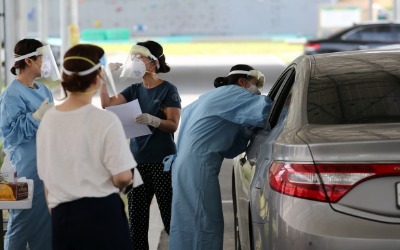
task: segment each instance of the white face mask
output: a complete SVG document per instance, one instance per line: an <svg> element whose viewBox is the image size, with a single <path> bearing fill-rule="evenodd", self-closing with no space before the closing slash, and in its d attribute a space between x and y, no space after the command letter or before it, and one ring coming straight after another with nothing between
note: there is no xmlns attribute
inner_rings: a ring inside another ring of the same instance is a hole
<svg viewBox="0 0 400 250"><path fill-rule="evenodd" d="M137 78L141 78L145 75L146 71L146 66L144 62L139 58L138 57L134 57L134 58L125 64L122 70L120 77L132 78L137 79Z"/></svg>
<svg viewBox="0 0 400 250"><path fill-rule="evenodd" d="M251 86L245 89L254 94L260 94L260 92L257 87L258 86L256 86L252 84L249 85Z"/></svg>
<svg viewBox="0 0 400 250"><path fill-rule="evenodd" d="M41 69L41 77L43 78L47 78L51 76L51 63L47 60L42 60Z"/></svg>
<svg viewBox="0 0 400 250"><path fill-rule="evenodd" d="M38 69L39 69L40 69L41 73L40 77L42 78L46 78L51 76L51 67L50 62L46 61L42 61L41 64L40 68L39 68L38 63L37 64L34 60L30 59L31 62L35 64Z"/></svg>
<svg viewBox="0 0 400 250"><path fill-rule="evenodd" d="M260 95L261 93L256 85L251 84L247 79L246 81L250 86L246 88L245 89L251 93L255 94Z"/></svg>
<svg viewBox="0 0 400 250"><path fill-rule="evenodd" d="M146 66L144 62L139 58L134 58L132 61L133 77L136 78L142 78L145 74L146 70Z"/></svg>

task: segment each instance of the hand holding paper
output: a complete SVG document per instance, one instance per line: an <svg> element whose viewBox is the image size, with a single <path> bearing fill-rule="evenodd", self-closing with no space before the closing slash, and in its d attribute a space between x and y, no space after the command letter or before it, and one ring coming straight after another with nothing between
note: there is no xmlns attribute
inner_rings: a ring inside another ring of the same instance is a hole
<svg viewBox="0 0 400 250"><path fill-rule="evenodd" d="M146 113L144 113L137 116L136 115L135 121L140 124L143 124L150 125L156 128L159 127L159 126L161 122L160 118L156 117Z"/></svg>
<svg viewBox="0 0 400 250"><path fill-rule="evenodd" d="M132 113L134 118L135 117L141 114L141 108L137 99L130 102L124 104L113 106L106 107L106 110L110 111L116 114L120 119L124 129L127 139L145 135L152 134L148 126L144 124L139 124L135 122L132 118Z"/></svg>

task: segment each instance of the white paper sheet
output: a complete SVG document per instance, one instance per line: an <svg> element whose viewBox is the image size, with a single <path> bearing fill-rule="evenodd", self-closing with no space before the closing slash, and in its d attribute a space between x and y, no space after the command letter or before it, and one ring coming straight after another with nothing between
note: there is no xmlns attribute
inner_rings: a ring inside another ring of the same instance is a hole
<svg viewBox="0 0 400 250"><path fill-rule="evenodd" d="M106 107L106 110L110 111L114 113L118 116L122 123L125 133L127 139L141 136L150 134L152 133L148 126L144 124L139 124L134 121L135 117L142 113L140 106L137 99L130 102L124 104L113 106Z"/></svg>

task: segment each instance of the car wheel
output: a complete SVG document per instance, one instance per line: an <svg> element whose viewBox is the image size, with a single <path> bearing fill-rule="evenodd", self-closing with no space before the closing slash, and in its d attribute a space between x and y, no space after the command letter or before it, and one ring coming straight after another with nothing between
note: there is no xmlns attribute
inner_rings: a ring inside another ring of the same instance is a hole
<svg viewBox="0 0 400 250"><path fill-rule="evenodd" d="M235 180L234 169L233 167L232 176L232 194L233 202L234 220L234 224L235 242L235 250L241 250L240 238L239 233L238 217L237 210L236 195L235 184Z"/></svg>

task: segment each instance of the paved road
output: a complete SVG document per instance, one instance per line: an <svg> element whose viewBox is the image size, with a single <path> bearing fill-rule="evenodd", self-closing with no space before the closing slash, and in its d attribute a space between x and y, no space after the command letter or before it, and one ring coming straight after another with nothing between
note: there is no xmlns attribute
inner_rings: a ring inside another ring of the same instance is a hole
<svg viewBox="0 0 400 250"><path fill-rule="evenodd" d="M269 89L276 80L284 68L286 64L276 57L263 55L261 56L248 55L250 56L220 56L216 57L204 56L178 56L172 57L167 56L167 63L171 66L171 71L167 74L160 74L160 77L176 85L182 98L182 106L184 107L195 99L201 94L209 90L214 88L213 82L216 77L222 76L226 76L232 66L236 64L248 64L264 73L266 78L266 83L263 90L263 94L267 94ZM224 249L234 249L234 233L233 212L231 190L231 182L232 160L225 160L221 169L220 178L221 191L222 195L225 226L224 237ZM151 218L149 236L150 250L162 250L167 249L168 241L168 236L162 233L163 226L160 217L158 207L154 199L151 209ZM117 91L119 92L131 83L124 81L118 79L120 71L114 74L117 85ZM127 56L123 54L108 55L108 62L124 62ZM100 102L97 96L93 102L99 105ZM180 135L177 132L176 137ZM111 88L109 89L111 95Z"/></svg>

